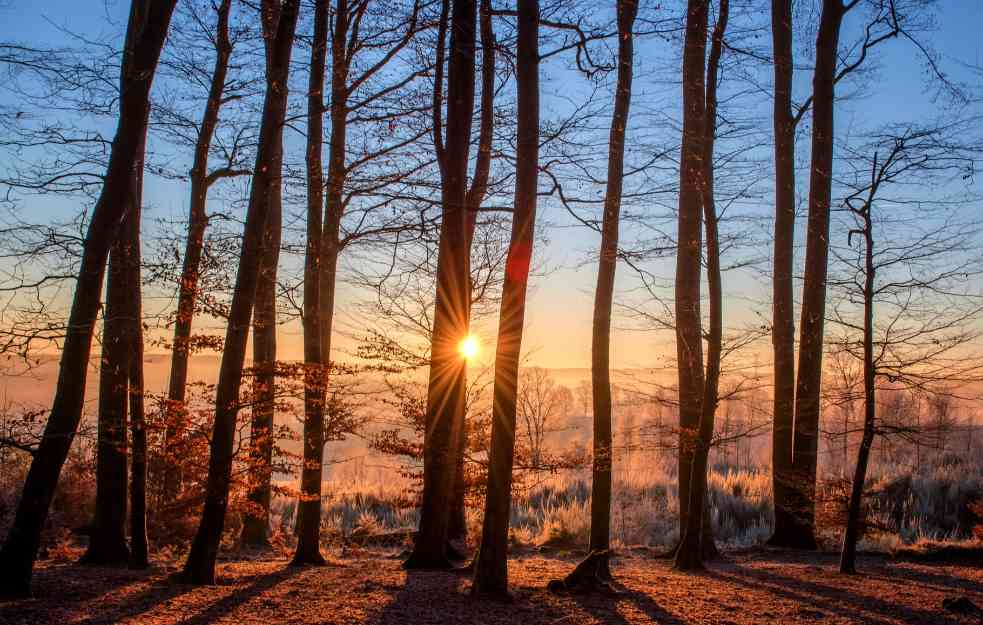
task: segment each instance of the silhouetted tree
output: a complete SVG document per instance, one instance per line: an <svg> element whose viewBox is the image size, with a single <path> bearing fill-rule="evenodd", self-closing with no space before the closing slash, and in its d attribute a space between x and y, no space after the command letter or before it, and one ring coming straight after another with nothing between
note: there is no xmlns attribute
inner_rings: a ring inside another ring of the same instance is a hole
<svg viewBox="0 0 983 625"><path fill-rule="evenodd" d="M458 351L458 344L467 335L470 296L466 198L468 156L470 144L475 85L476 2L472 0L453 0L450 21L451 38L448 71L446 142L437 148L441 175L442 216L439 243L436 293L427 402L426 433L424 444L424 481L419 532L412 553L404 565L408 568L446 568L450 566L446 553L456 464L455 456L466 403L466 363Z"/></svg>
<svg viewBox="0 0 983 625"><path fill-rule="evenodd" d="M539 0L520 0L518 4L518 32L516 65L517 115L515 204L508 257L506 261L496 353L495 379L493 395L491 442L482 536L475 564L473 595L505 596L508 592L507 559L515 438L516 410L522 337L524 327L526 296L535 230L539 144Z"/></svg>
<svg viewBox="0 0 983 625"><path fill-rule="evenodd" d="M40 536L59 475L69 450L81 416L93 330L99 307L107 258L127 210L131 206L133 166L143 161L138 153L146 130L150 88L164 42L176 0L133 0L125 39L131 44L124 51L120 82L119 120L100 197L94 208L84 244L52 408L42 440L36 452L23 488L15 519L0 553L0 594L7 596L23 596L29 594L33 566L39 545Z"/></svg>
<svg viewBox="0 0 983 625"><path fill-rule="evenodd" d="M258 146L242 247L216 390L215 421L211 439L208 476L201 520L183 571L183 578L190 583L209 584L214 582L214 567L227 509L232 467L232 456L247 335L256 297L260 260L269 212L280 177L280 172L274 170L282 145L282 134L287 102L287 81L300 0L285 0L281 7L273 48L271 70L267 75L267 86Z"/></svg>

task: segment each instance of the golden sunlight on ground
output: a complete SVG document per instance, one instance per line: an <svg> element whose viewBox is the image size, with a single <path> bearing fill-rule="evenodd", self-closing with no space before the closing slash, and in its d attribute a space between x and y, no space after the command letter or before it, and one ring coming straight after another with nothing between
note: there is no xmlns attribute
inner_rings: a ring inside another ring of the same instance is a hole
<svg viewBox="0 0 983 625"><path fill-rule="evenodd" d="M458 348L459 353L468 361L473 361L479 356L481 349L480 342L476 336L472 335L468 335L459 343Z"/></svg>

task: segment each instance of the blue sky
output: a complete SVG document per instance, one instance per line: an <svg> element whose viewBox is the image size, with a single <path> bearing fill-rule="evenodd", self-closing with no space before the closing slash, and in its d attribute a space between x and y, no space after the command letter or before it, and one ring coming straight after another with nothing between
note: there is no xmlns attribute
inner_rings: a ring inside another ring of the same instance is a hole
<svg viewBox="0 0 983 625"><path fill-rule="evenodd" d="M528 312L527 346L533 351L532 361L552 367L583 367L589 364L589 335L594 275L593 264L583 264L599 241L595 235L582 229L563 227L549 231L549 244L540 254L541 263L553 271L534 282ZM870 126L871 121L917 121L930 117L937 106L929 96L921 61L912 46L901 41L888 43L878 54L880 68L861 98L843 102L838 109L837 127L840 134ZM47 0L31 3L12 1L0 4L0 36L1 40L51 46L69 43L58 27L85 34L91 40L118 37L124 26L129 3L123 0ZM944 64L957 79L967 76L957 63L964 62L983 66L983 44L978 32L983 23L983 2L972 0L946 0L940 3L937 32L930 37ZM655 75L667 73L660 65L676 62L666 42L643 42L639 47L640 62L652 72L640 71L635 86L634 111L644 111L658 104L667 118L678 118L678 87L654 81ZM653 353L665 350L667 337L620 330L613 335L613 365L627 367L649 365ZM181 217L187 206L186 190L181 183L162 181L152 176L147 178L146 201L155 215ZM767 309L767 292L759 278L736 274L727 287L733 297L733 310L749 319L753 310ZM562 108L557 96L584 93L588 90L575 75L557 71L551 81L544 82L544 104ZM25 204L32 212L59 215L77 203L36 198ZM541 217L559 226L571 226L570 220L554 202L541 202ZM625 268L620 269L619 290L629 300L637 283ZM288 351L297 328L284 328ZM808 87L808 72L799 72L801 87ZM808 141L800 143L800 157L807 158ZM848 21L843 38L849 37L855 25ZM746 305L743 298L760 300L760 305ZM672 270L668 260L659 265L661 271ZM632 130L645 131L637 119ZM759 211L770 210L767 202ZM626 232L623 238L630 238L634 233Z"/></svg>

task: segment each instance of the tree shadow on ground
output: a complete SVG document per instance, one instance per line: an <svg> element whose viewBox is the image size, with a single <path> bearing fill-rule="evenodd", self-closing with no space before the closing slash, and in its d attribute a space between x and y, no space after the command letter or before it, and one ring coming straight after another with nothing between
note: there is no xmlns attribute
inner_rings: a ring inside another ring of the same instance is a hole
<svg viewBox="0 0 983 625"><path fill-rule="evenodd" d="M763 592L795 602L802 606L809 606L817 613L833 613L839 616L855 619L860 617L866 625L891 625L899 619L907 623L922 623L928 625L957 625L963 622L939 610L914 608L866 594L857 594L854 589L833 586L795 577L790 577L775 571L749 568L736 563L725 567L708 571L707 575L727 584L743 586L754 592Z"/></svg>
<svg viewBox="0 0 983 625"><path fill-rule="evenodd" d="M236 588L229 594L215 602L202 611L178 622L177 625L208 625L225 616L252 599L254 599L292 577L299 574L305 570L305 568L286 565L281 568L255 577L248 585Z"/></svg>
<svg viewBox="0 0 983 625"><path fill-rule="evenodd" d="M619 593L615 595L589 595L573 597L574 601L582 609L604 623L609 623L617 625L630 625L634 623L645 622L657 623L661 625L687 625L687 621L668 611L654 600L652 596L643 592L619 585ZM637 618L628 619L620 608L629 605L644 615L644 621Z"/></svg>
<svg viewBox="0 0 983 625"><path fill-rule="evenodd" d="M122 567L83 565L74 562L38 567L34 573L32 583L33 598L0 603L0 623L43 623L59 618L58 614L52 611L50 598L56 597L60 610L66 607L70 610L74 608L85 609L95 603L123 592L127 587L133 586L160 575L160 570L153 568L135 570ZM136 596L143 596L143 591Z"/></svg>

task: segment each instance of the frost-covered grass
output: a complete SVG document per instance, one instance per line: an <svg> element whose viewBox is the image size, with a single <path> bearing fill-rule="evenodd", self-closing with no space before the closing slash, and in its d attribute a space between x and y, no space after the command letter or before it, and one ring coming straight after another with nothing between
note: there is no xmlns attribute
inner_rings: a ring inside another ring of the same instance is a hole
<svg viewBox="0 0 983 625"><path fill-rule="evenodd" d="M867 484L871 527L861 547L879 550L889 550L926 541L957 542L971 538L973 527L981 523L969 506L983 497L983 462L967 461L930 464L920 472L901 465L882 465ZM679 501L675 464L671 459L635 458L631 467L615 465L612 510L612 540L615 548L645 546L660 549L673 545L680 535L677 520ZM590 471L568 471L550 475L514 493L511 538L517 544L575 550L586 547L589 531L590 507ZM326 536L337 538L360 533L411 531L418 521L412 483L396 476L387 480L375 475L372 479L348 480L342 484L326 482L322 517ZM726 549L762 544L770 534L772 519L771 475L767 469L717 466L709 474L709 507L716 541ZM295 503L279 498L274 506L274 521L289 531ZM467 511L472 540L480 530L480 507ZM823 532L832 547L838 544L838 528L834 523Z"/></svg>

